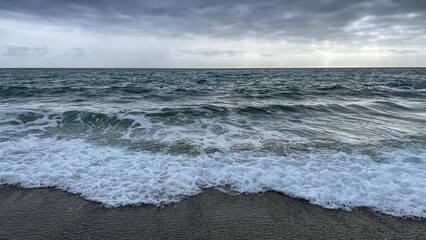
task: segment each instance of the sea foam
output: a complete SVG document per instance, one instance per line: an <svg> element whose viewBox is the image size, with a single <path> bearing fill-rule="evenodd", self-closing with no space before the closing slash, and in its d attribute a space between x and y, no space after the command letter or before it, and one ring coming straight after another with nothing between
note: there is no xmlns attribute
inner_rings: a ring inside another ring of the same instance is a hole
<svg viewBox="0 0 426 240"><path fill-rule="evenodd" d="M102 203L109 207L128 205L151 204L158 205L180 201L184 197L199 194L203 188L224 187L234 193L258 193L270 190L281 192L290 196L302 198L326 208L342 208L348 210L355 207L364 206L395 216L426 217L426 150L417 148L406 149L388 148L381 149L379 161L374 161L369 155L355 152L323 151L304 153L296 153L285 156L247 152L201 154L197 156L132 151L116 147L98 145L79 139L42 138L30 137L0 142L0 184L16 184L26 188L47 187L55 187L72 193L79 194L86 199Z"/></svg>

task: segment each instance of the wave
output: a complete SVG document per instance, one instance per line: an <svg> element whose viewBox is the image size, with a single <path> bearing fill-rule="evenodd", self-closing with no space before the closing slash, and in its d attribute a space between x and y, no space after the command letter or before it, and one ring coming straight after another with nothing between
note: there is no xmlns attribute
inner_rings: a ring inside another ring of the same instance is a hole
<svg viewBox="0 0 426 240"><path fill-rule="evenodd" d="M138 114L144 114L151 116L167 118L173 116L179 115L187 117L198 118L202 117L209 118L234 114L260 116L264 115L268 118L272 115L291 118L293 113L300 117L304 116L308 118L314 115L318 116L323 115L335 114L343 118L347 115L356 114L360 115L364 114L373 117L377 115L388 115L392 117L397 113L411 114L422 113L426 111L425 105L416 101L386 100L379 100L367 101L363 100L357 101L323 101L315 102L309 101L303 102L299 101L295 102L285 102L280 104L268 103L257 103L241 105L221 104L214 105L210 104L179 106L169 106L152 108L141 106L131 106L134 108L126 109L121 108L119 103L115 108L113 102L108 102L109 109L105 109L105 105L101 103L97 107L95 103L90 103L90 106L85 111L80 103L87 100L78 98L68 100L68 108L55 110L43 109L35 109L34 111L38 113L44 112L50 114L49 112L72 114L72 113L103 114L107 115L111 113ZM1 108L0 106L0 117L5 113L10 114L16 109L16 113L22 114L25 110L26 114L31 114L32 108ZM79 109L74 109L72 101L75 101ZM121 101L127 104L126 97L122 97ZM67 106L61 103L60 106ZM301 113L306 115L297 115Z"/></svg>
<svg viewBox="0 0 426 240"><path fill-rule="evenodd" d="M424 69L315 69L197 70L37 69L0 69L0 184L15 184L25 187L56 187L111 206L148 203L156 205L179 201L183 197L197 194L204 188L214 187L225 189L232 193L257 193L271 190L302 198L325 207L349 209L364 206L396 216L425 217L426 117Z"/></svg>
<svg viewBox="0 0 426 240"><path fill-rule="evenodd" d="M131 148L141 145L137 148L148 150L160 147L172 151L177 142L184 145L189 152L234 151L254 150L259 151L284 152L302 148L352 148L348 145L355 144L360 148L367 146L380 146L384 144L399 145L409 142L423 146L425 137L422 133L426 124L423 116L418 109L405 107L399 105L374 102L369 105L314 104L310 105L280 105L237 107L224 107L211 105L180 108L166 108L141 111L129 110L114 110L101 112L76 110L39 110L8 108L0 109L0 140L27 136L73 138L86 138L105 142L105 144L126 144ZM405 112L403 116L394 113L394 111Z"/></svg>
<svg viewBox="0 0 426 240"><path fill-rule="evenodd" d="M383 148L379 153L384 160L380 162L373 161L368 155L360 153L351 153L332 151L321 151L313 153L297 154L286 156L264 155L256 153L212 154L203 154L196 157L147 152L138 152L91 144L81 139L31 138L0 142L0 184L15 184L25 188L46 187L54 187L80 195L89 200L100 202L110 207L126 205L152 204L157 205L180 201L184 197L199 194L203 188L220 187L234 193L257 193L271 190L284 193L290 196L302 198L326 208L342 208L348 210L357 207L365 206L384 213L396 216L426 217L426 190L425 186L426 156L426 149L411 149Z"/></svg>

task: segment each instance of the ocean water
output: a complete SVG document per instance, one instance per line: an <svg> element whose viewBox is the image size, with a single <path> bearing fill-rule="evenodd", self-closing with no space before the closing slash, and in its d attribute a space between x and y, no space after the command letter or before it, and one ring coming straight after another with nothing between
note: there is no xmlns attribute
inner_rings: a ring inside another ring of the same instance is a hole
<svg viewBox="0 0 426 240"><path fill-rule="evenodd" d="M199 194L203 188L217 188L230 194L247 193L259 193L271 190L304 199L327 208L350 209L363 206L394 216L426 217L426 68L379 69L169 69L0 69L0 184L15 184L26 188L55 187L113 207L124 205L153 204L157 205L180 201L183 197Z"/></svg>

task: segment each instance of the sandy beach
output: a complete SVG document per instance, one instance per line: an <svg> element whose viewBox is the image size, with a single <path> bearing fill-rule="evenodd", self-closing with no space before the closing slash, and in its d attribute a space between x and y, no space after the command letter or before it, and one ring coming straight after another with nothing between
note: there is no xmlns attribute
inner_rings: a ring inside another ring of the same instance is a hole
<svg viewBox="0 0 426 240"><path fill-rule="evenodd" d="M404 219L390 216L362 208L349 211L325 209L311 204L304 200L292 198L279 193L271 192L255 195L240 195L234 196L210 189L196 196L190 197L178 203L158 208L150 205L120 207L111 209L104 207L98 203L88 201L79 196L51 188L33 189L25 189L9 186L0 186L0 239L161 239L258 239L262 238L273 239L291 238L296 239L328 239L332 238L347 239L424 239L426 235L426 219Z"/></svg>

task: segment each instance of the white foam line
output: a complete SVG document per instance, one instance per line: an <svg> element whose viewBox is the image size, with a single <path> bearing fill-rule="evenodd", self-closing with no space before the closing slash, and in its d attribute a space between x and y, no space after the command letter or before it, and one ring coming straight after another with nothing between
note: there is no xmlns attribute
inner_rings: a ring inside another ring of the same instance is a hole
<svg viewBox="0 0 426 240"><path fill-rule="evenodd" d="M306 153L294 154L287 157L261 154L239 154L235 153L223 154L218 153L193 157L181 155L177 156L158 153L140 152L132 152L121 149L90 144L80 139L62 140L47 138L26 137L19 140L0 142L0 184L18 184L27 188L53 186L74 193L80 194L87 199L103 203L112 207L131 204L159 204L179 201L183 196L196 195L203 188L219 186L229 186L233 191L255 193L267 190L274 190L296 197L300 197L327 208L341 208L348 209L361 206L370 207L379 211L396 216L409 216L426 217L426 149L382 149L381 155L386 161L374 162L369 156L355 153L331 152Z"/></svg>

